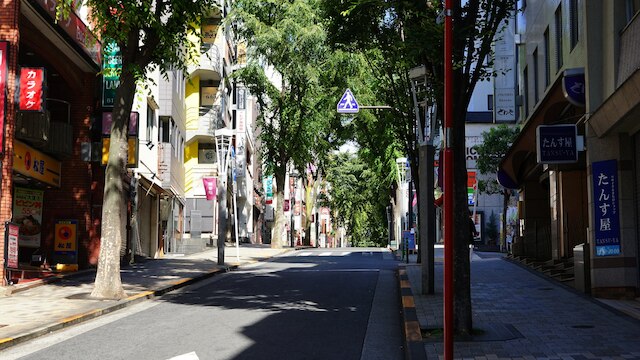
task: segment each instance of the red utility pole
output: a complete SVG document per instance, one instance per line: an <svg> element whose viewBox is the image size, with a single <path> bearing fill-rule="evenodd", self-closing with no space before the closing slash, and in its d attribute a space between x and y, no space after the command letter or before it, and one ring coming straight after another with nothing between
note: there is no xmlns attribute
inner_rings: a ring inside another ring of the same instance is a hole
<svg viewBox="0 0 640 360"><path fill-rule="evenodd" d="M453 175L453 151L452 147L453 115L453 95L452 66L453 58L452 53L453 37L452 20L452 0L445 0L444 11L445 18L444 29L444 142L443 162L444 172L443 176L444 216L444 319L444 360L453 360L453 250L454 242L453 233L454 215L453 206L454 202Z"/></svg>

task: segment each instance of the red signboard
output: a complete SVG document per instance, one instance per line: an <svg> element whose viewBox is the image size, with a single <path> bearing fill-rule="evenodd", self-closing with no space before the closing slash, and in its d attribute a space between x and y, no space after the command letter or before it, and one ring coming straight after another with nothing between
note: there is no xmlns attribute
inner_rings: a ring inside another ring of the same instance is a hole
<svg viewBox="0 0 640 360"><path fill-rule="evenodd" d="M21 69L20 76L20 85L19 108L20 111L36 111L43 112L43 103L44 77L44 68L27 68L25 67Z"/></svg>
<svg viewBox="0 0 640 360"><path fill-rule="evenodd" d="M19 247L18 247L19 225L11 223L7 223L7 268L18 268L18 251Z"/></svg>
<svg viewBox="0 0 640 360"><path fill-rule="evenodd" d="M5 115L6 93L6 84L8 56L8 42L4 41L0 41L0 153L4 153L4 133Z"/></svg>

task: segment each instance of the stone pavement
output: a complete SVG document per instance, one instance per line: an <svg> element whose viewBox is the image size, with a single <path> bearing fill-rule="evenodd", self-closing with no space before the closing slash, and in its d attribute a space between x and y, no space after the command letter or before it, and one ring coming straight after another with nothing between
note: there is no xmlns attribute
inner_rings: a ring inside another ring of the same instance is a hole
<svg viewBox="0 0 640 360"><path fill-rule="evenodd" d="M128 297L122 300L96 300L88 297L92 290L96 272L91 270L60 278L53 282L34 286L28 283L22 289L19 284L4 290L14 290L9 296L2 296L0 290L0 350L68 326L117 310L145 299L155 297L178 288L239 266L266 259L294 249L272 249L267 245L241 245L239 251L239 263L236 254L236 247L228 246L225 250L226 266L217 266L217 248L186 256L169 255L160 260L149 260L123 268L121 272L123 285Z"/></svg>
<svg viewBox="0 0 640 360"><path fill-rule="evenodd" d="M459 359L555 359L561 360L608 359L640 359L640 301L602 301L585 296L562 284L504 259L502 254L475 252L472 257L471 270L471 283L474 329L478 329L477 334L468 339L455 339L454 344L454 358ZM435 295L421 295L421 268L419 264L409 263L406 267L414 298L418 320L423 331L423 341L427 359L441 359L443 352L442 338L438 330L443 328L442 292L442 249L436 249L435 274Z"/></svg>

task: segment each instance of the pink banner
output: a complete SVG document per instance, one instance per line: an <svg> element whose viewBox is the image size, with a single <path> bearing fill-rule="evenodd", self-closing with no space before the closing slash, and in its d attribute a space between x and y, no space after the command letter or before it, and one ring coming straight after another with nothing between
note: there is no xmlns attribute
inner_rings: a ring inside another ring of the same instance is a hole
<svg viewBox="0 0 640 360"><path fill-rule="evenodd" d="M205 190L206 198L208 200L213 200L216 198L217 184L217 179L215 178L202 178Z"/></svg>

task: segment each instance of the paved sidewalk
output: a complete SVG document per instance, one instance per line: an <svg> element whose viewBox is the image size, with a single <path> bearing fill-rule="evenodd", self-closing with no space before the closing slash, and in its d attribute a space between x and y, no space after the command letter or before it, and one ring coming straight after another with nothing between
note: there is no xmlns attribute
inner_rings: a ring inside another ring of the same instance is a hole
<svg viewBox="0 0 640 360"><path fill-rule="evenodd" d="M128 297L120 301L110 300L97 300L89 298L95 277L95 271L87 271L60 279L57 281L26 289L17 288L10 296L0 296L0 350L68 326L80 322L117 310L148 298L153 297L239 266L267 259L294 249L272 249L267 245L242 245L239 250L239 262L237 262L235 247L229 246L225 248L226 266L217 266L217 248L186 256L169 255L163 259L147 261L123 268L121 272L123 284Z"/></svg>
<svg viewBox="0 0 640 360"><path fill-rule="evenodd" d="M564 360L605 359L640 359L640 301L621 302L611 301L605 303L583 295L564 285L503 259L502 254L474 252L471 265L472 299L474 328L480 331L470 339L457 339L454 343L454 358L459 359L560 359ZM442 254L436 250L435 275L436 290L434 295L421 295L421 266L410 262L406 267L414 298L418 320L422 329L441 329L443 325L442 293ZM436 331L422 337L427 359L442 359L443 347L441 335Z"/></svg>

